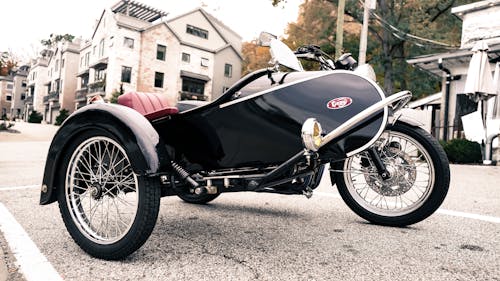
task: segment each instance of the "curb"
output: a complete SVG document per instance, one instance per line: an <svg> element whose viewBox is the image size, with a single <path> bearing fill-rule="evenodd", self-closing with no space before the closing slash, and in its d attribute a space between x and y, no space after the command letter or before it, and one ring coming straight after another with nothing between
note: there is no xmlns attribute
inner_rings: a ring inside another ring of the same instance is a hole
<svg viewBox="0 0 500 281"><path fill-rule="evenodd" d="M5 261L5 257L2 255L0 258L0 281L6 281L8 278L8 270Z"/></svg>

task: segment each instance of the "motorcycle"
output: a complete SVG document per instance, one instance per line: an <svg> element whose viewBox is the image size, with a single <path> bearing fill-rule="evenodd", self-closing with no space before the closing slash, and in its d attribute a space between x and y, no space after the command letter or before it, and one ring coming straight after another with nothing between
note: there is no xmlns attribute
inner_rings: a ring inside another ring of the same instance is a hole
<svg viewBox="0 0 500 281"><path fill-rule="evenodd" d="M390 226L404 226L420 222L437 210L447 194L450 179L448 159L439 144L413 120L401 115L399 110L411 99L411 92L405 91L387 96L364 68L340 69L332 61L324 60L335 70L304 71L296 55L284 44L269 34L263 33L260 38L262 46L269 46L274 66L247 74L216 100L200 106L182 106L182 111L168 104L164 96L150 93L128 93L120 96L118 105L97 100L73 113L62 125L52 140L45 166L40 202L43 206L58 201L61 215L69 234L84 251L97 258L114 260L126 257L141 247L149 237L156 223L162 196L177 196L188 203L206 204L224 193L246 191L312 196L328 164L332 183L351 210L372 223Z"/></svg>

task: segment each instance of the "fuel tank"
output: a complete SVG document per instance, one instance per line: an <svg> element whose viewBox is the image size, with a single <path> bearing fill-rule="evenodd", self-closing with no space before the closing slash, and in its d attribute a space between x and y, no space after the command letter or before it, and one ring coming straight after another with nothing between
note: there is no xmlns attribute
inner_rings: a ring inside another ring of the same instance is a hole
<svg viewBox="0 0 500 281"><path fill-rule="evenodd" d="M384 98L384 93L376 83L352 72L344 71L301 72L276 73L269 77L265 75L247 83L241 88L230 90L219 99L205 106L181 113L154 125L166 143L175 149L177 158L181 155L191 163L200 165L205 169L210 170L243 167L261 167L280 164L304 149L301 137L301 128L304 121L309 118L316 118L322 126L325 135L361 111ZM345 134L322 147L319 152L322 158L328 161L344 157L349 153L353 153L368 146L379 136L385 126L387 115L387 109L383 109L374 114L364 122L355 126Z"/></svg>

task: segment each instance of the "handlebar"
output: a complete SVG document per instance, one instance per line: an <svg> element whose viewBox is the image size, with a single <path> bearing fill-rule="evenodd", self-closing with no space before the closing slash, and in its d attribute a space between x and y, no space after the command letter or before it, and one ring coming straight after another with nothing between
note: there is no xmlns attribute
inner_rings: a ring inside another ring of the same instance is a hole
<svg viewBox="0 0 500 281"><path fill-rule="evenodd" d="M321 70L331 70L338 69L353 70L357 65L357 61L352 57L351 53L346 53L341 56L336 60L326 53L321 50L320 46L316 45L305 45L298 48L294 53L298 59L299 58L315 61L320 63Z"/></svg>

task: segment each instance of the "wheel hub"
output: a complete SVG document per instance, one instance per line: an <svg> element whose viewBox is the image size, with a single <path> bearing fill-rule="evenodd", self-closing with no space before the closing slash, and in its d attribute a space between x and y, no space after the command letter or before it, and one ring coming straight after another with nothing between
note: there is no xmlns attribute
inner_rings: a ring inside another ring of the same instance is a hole
<svg viewBox="0 0 500 281"><path fill-rule="evenodd" d="M96 200L100 199L102 197L103 189L100 185L92 185L90 189L90 193L93 199Z"/></svg>

